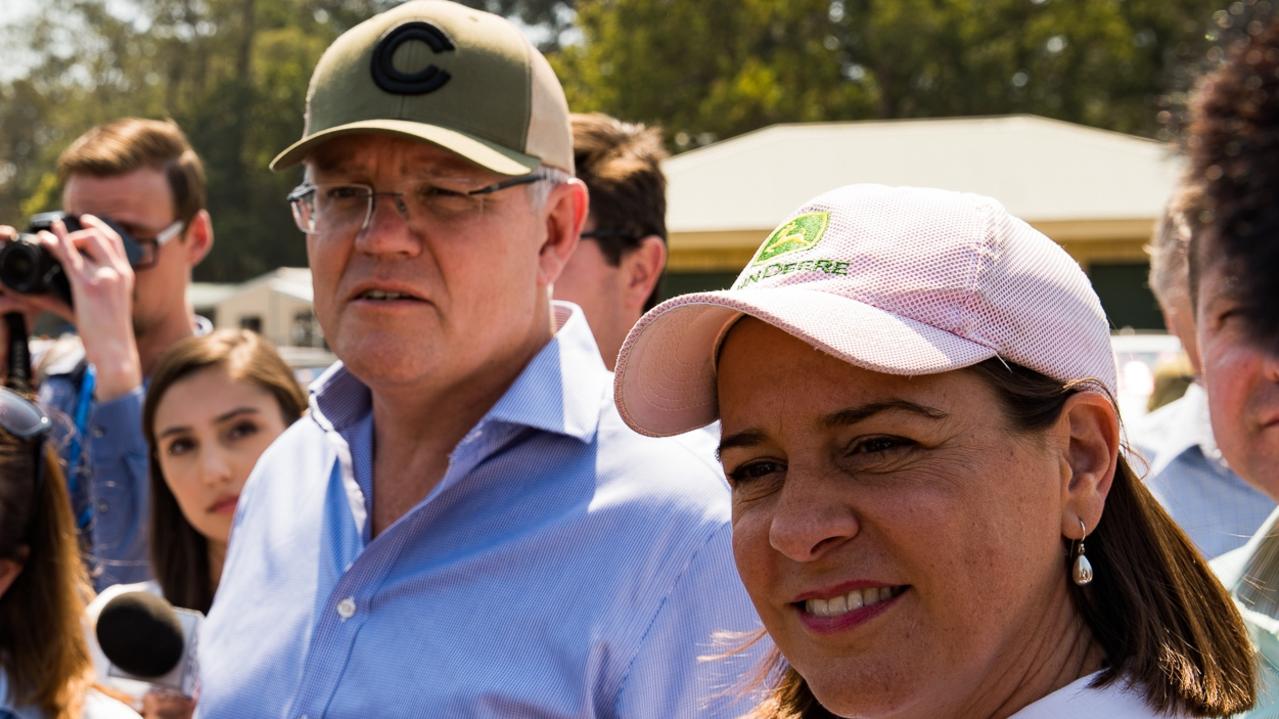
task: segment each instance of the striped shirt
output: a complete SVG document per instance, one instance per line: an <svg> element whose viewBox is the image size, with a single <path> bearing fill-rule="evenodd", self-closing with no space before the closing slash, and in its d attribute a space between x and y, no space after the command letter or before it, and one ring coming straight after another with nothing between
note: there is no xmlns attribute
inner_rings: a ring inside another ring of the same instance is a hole
<svg viewBox="0 0 1279 719"><path fill-rule="evenodd" d="M576 306L555 303L559 331L455 449L444 477L425 499L375 538L370 538L373 432L370 390L338 364L313 385L312 413L287 431L263 456L242 494L221 585L200 639L203 717L449 717L736 717L750 705L727 690L749 671L749 658L699 662L699 656L717 653L716 631L750 631L760 626L733 566L730 548L729 493L704 431L666 440L641 437L624 426L611 401L612 384L581 312Z"/></svg>
<svg viewBox="0 0 1279 719"><path fill-rule="evenodd" d="M1205 391L1197 384L1191 384L1183 397L1163 407L1139 421L1132 429L1133 446L1151 463L1144 483L1207 558L1212 558L1242 546L1275 508L1275 502L1262 492L1247 483L1225 465L1212 434Z"/></svg>

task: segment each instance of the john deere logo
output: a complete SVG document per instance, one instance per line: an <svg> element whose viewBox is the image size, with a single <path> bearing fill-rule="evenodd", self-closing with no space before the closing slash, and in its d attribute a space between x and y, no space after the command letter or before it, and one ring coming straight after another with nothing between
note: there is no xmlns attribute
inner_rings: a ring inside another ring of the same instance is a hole
<svg viewBox="0 0 1279 719"><path fill-rule="evenodd" d="M414 72L405 72L395 67L393 60L397 50L407 43L416 41L424 44L435 54L454 51L455 47L445 34L435 26L425 22L417 21L398 26L379 41L374 50L371 65L372 76L378 87L387 92L402 95L418 95L430 93L441 88L452 78L447 71L432 64Z"/></svg>
<svg viewBox="0 0 1279 719"><path fill-rule="evenodd" d="M827 227L829 216L828 211L816 211L797 216L773 231L761 246L750 264L760 264L780 255L809 249L815 246L822 238Z"/></svg>

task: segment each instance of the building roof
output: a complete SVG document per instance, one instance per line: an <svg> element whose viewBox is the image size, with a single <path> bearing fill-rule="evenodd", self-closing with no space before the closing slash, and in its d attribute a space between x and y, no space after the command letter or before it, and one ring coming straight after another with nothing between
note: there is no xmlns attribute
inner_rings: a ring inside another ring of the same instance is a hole
<svg viewBox="0 0 1279 719"><path fill-rule="evenodd" d="M1158 217L1176 181L1181 164L1167 145L1148 139L1030 115L992 117L792 124L771 126L673 157L663 165L668 179L668 231L675 233L771 228L807 199L839 186L860 182L934 187L983 193L999 200L1015 215L1030 222L1150 219Z"/></svg>

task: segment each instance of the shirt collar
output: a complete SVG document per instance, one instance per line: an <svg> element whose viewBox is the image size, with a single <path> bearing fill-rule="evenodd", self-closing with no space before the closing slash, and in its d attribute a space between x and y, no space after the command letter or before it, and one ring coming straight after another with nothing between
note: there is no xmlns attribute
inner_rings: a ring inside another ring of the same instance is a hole
<svg viewBox="0 0 1279 719"><path fill-rule="evenodd" d="M612 387L612 377L605 366L582 310L574 304L556 301L551 305L557 332L532 360L482 422L493 421L532 427L540 430L572 436L584 442L591 442L598 426L601 408Z"/></svg>
<svg viewBox="0 0 1279 719"><path fill-rule="evenodd" d="M1155 460L1149 470L1148 476L1156 476L1186 451L1197 447L1206 459L1225 468L1224 463L1212 432L1206 394L1198 382L1191 382L1182 398L1167 407L1167 411L1157 418L1146 434L1155 438L1158 443L1155 447Z"/></svg>
<svg viewBox="0 0 1279 719"><path fill-rule="evenodd" d="M551 304L556 331L552 338L524 368L513 383L479 423L502 422L570 436L585 442L592 440L599 424L601 407L612 387L612 378L604 364L582 310L574 304L556 301ZM311 415L324 429L341 431L371 412L372 400L370 390L338 361L310 386Z"/></svg>

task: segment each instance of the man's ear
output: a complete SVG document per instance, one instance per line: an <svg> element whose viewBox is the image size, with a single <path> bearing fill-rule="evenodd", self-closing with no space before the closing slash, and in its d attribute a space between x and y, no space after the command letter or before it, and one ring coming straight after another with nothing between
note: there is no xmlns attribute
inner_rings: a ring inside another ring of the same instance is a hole
<svg viewBox="0 0 1279 719"><path fill-rule="evenodd" d="M0 559L0 598L4 595L12 584L20 574L24 566L22 562L14 559Z"/></svg>
<svg viewBox="0 0 1279 719"><path fill-rule="evenodd" d="M1106 498L1113 483L1118 461L1120 436L1117 410L1108 397L1096 391L1080 391L1068 398L1057 423L1058 446L1061 453L1062 529L1063 536L1079 540L1082 523L1089 533L1096 527L1101 518Z"/></svg>
<svg viewBox="0 0 1279 719"><path fill-rule="evenodd" d="M189 223L184 233L184 241L186 248L188 267L194 267L200 263L212 249L214 238L210 215L206 210L200 210Z"/></svg>
<svg viewBox="0 0 1279 719"><path fill-rule="evenodd" d="M585 184L576 178L571 178L566 182L557 184L552 190L546 201L546 238L539 251L539 284L545 287L551 286L559 276L576 247L589 210L589 198Z"/></svg>
<svg viewBox="0 0 1279 719"><path fill-rule="evenodd" d="M652 234L641 239L637 246L624 255L621 262L623 279L625 283L624 294L626 308L642 313L644 305L660 279L667 260L667 247L660 237Z"/></svg>

